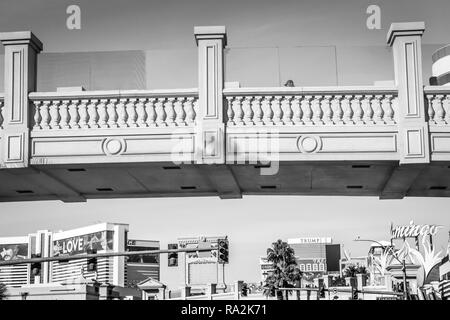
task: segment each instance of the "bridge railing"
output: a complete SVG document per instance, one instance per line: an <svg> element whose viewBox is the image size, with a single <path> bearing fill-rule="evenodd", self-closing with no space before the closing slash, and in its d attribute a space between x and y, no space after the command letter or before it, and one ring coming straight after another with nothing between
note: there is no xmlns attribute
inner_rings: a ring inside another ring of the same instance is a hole
<svg viewBox="0 0 450 320"><path fill-rule="evenodd" d="M398 109L398 90L394 87L370 87L344 87L290 88L243 88L223 89L226 102L227 126L249 126L266 125L287 126L291 125L302 126L339 126L343 125L364 126L395 125L397 121Z"/></svg>
<svg viewBox="0 0 450 320"><path fill-rule="evenodd" d="M429 86L424 89L426 99L425 99L427 107L428 121L431 128L434 126L448 126L450 129L450 87L446 86L439 86L435 87Z"/></svg>
<svg viewBox="0 0 450 320"><path fill-rule="evenodd" d="M139 90L119 91L91 91L69 92L40 92L30 93L29 97L33 105L33 131L66 129L70 130L89 129L124 128L180 127L195 126L196 118L198 111L198 89L178 89L176 90L163 90L143 91Z"/></svg>

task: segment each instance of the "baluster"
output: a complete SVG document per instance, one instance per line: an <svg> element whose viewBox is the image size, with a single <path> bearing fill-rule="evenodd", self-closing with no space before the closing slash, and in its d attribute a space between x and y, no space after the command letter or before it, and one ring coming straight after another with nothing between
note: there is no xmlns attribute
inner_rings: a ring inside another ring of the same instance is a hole
<svg viewBox="0 0 450 320"><path fill-rule="evenodd" d="M386 124L393 124L395 123L394 118L394 111L392 107L392 103L393 95L385 95L383 100L382 101L382 107L384 112L384 116L383 119Z"/></svg>
<svg viewBox="0 0 450 320"><path fill-rule="evenodd" d="M312 107L311 108L313 112L313 121L314 125L323 125L324 123L322 119L323 115L323 112L321 108L321 101L323 98L323 96L319 95L315 96L314 96L312 103Z"/></svg>
<svg viewBox="0 0 450 320"><path fill-rule="evenodd" d="M383 95L375 95L374 99L372 99L371 103L372 109L374 112L373 121L374 119L375 124L379 125L380 124L385 124L384 119L383 121L384 113L383 109L381 106Z"/></svg>
<svg viewBox="0 0 450 320"><path fill-rule="evenodd" d="M110 99L108 105L107 104L108 122L107 121L108 125L111 128L118 128L118 116L117 109L118 99Z"/></svg>
<svg viewBox="0 0 450 320"><path fill-rule="evenodd" d="M399 101L398 96L396 97L394 97L391 104L393 109L393 118L395 123L398 123L398 119L399 109Z"/></svg>
<svg viewBox="0 0 450 320"><path fill-rule="evenodd" d="M121 127L128 127L127 121L128 119L128 115L126 110L126 106L128 101L129 100L125 98L123 99L119 99L119 102L116 107L117 112L118 116L118 126Z"/></svg>
<svg viewBox="0 0 450 320"><path fill-rule="evenodd" d="M167 118L166 116L166 121L169 127L170 126L176 126L175 119L174 104L175 98L170 97L170 98L167 99L167 103L165 104L166 112Z"/></svg>
<svg viewBox="0 0 450 320"><path fill-rule="evenodd" d="M341 95L335 95L333 98L331 107L333 110L333 120L334 124L339 125L343 125L344 123L343 118L344 112L341 106L341 102L343 98L343 96Z"/></svg>
<svg viewBox="0 0 450 320"><path fill-rule="evenodd" d="M450 124L450 95L446 95L445 98L445 113L445 117L444 119L447 124Z"/></svg>
<svg viewBox="0 0 450 320"><path fill-rule="evenodd" d="M327 125L333 125L334 123L332 119L333 117L333 111L331 107L330 101L332 97L331 95L325 95L323 100L322 101L321 106L324 114L323 115L323 122Z"/></svg>
<svg viewBox="0 0 450 320"><path fill-rule="evenodd" d="M313 125L312 119L313 113L313 111L311 107L311 101L313 98L313 96L309 95L305 96L304 97L302 100L301 106L303 110L303 123L306 125Z"/></svg>
<svg viewBox="0 0 450 320"><path fill-rule="evenodd" d="M99 118L98 123L100 128L108 128L108 114L106 108L107 110L108 99L101 99L97 107L98 114Z"/></svg>
<svg viewBox="0 0 450 320"><path fill-rule="evenodd" d="M89 102L89 100L81 100L79 107L80 123L80 127L84 129L85 128L89 128L88 124L89 116L87 109L87 105Z"/></svg>
<svg viewBox="0 0 450 320"><path fill-rule="evenodd" d="M299 96L294 96L291 107L292 107L293 113L293 121L294 125L300 125L304 124L302 120L303 113L300 105L301 101L301 97Z"/></svg>
<svg viewBox="0 0 450 320"><path fill-rule="evenodd" d="M42 120L40 112L40 108L42 104L42 102L40 101L33 101L33 103L35 107L34 120L34 124L33 129L39 130L37 129L42 129L41 124L41 120ZM0 101L0 128L2 128L3 118L1 112L2 114L3 109L1 109L2 105L2 101Z"/></svg>
<svg viewBox="0 0 450 320"><path fill-rule="evenodd" d="M274 98L272 102L272 106L274 115L273 117L273 121L275 125L283 125L282 116L283 118L283 112L281 108L280 101L282 98L282 96L274 96Z"/></svg>
<svg viewBox="0 0 450 320"><path fill-rule="evenodd" d="M89 104L88 107L89 120L88 124L90 128L99 128L98 121L99 117L97 109L97 107L99 100L97 99L91 99Z"/></svg>
<svg viewBox="0 0 450 320"><path fill-rule="evenodd" d="M186 100L185 105L186 111L187 125L195 125L195 121L196 115L194 108L194 101L197 99L194 97L188 97Z"/></svg>
<svg viewBox="0 0 450 320"><path fill-rule="evenodd" d="M243 97L239 96L234 98L234 108L235 114L234 121L236 125L242 125L244 124L243 119L244 112L243 111L241 101L242 103Z"/></svg>
<svg viewBox="0 0 450 320"><path fill-rule="evenodd" d="M145 104L145 111L147 115L146 123L148 127L156 127L156 117L155 104L156 98L149 98Z"/></svg>
<svg viewBox="0 0 450 320"><path fill-rule="evenodd" d="M131 127L136 128L137 126L136 119L137 121L136 104L137 99L135 98L130 98L126 104L126 106L125 110L128 118L126 122L127 122L128 127Z"/></svg>
<svg viewBox="0 0 450 320"><path fill-rule="evenodd" d="M427 114L428 112L429 123L432 124L436 124L435 117L435 112L432 104L433 98L435 96L431 95L426 95L428 107Z"/></svg>
<svg viewBox="0 0 450 320"><path fill-rule="evenodd" d="M194 105L194 121L195 119L194 124L198 123L197 122L197 116L199 113L199 101L197 96L194 100L193 107Z"/></svg>
<svg viewBox="0 0 450 320"><path fill-rule="evenodd" d="M361 95L355 95L354 98L352 106L354 114L353 115L353 122L357 125L362 125L364 124L363 117L363 112L364 112L361 106L361 101L363 98L363 96Z"/></svg>
<svg viewBox="0 0 450 320"><path fill-rule="evenodd" d="M353 95L345 95L343 100L342 101L342 108L344 112L343 121L346 125L349 124L354 124L353 119L352 121L353 115L353 110L352 106L353 102Z"/></svg>
<svg viewBox="0 0 450 320"><path fill-rule="evenodd" d="M50 101L43 101L41 109L41 120L42 118L41 125L42 129L50 129L49 123L50 119L49 108Z"/></svg>
<svg viewBox="0 0 450 320"><path fill-rule="evenodd" d="M230 96L228 96L226 97L227 103L227 125L229 126L233 126L235 125L234 120L234 115L235 117L234 111L232 106L233 104L234 97Z"/></svg>
<svg viewBox="0 0 450 320"><path fill-rule="evenodd" d="M186 113L183 106L183 101L184 103L185 99L184 97L178 97L176 98L175 107L175 111L176 115L175 122L177 126L186 126L185 117L186 119Z"/></svg>
<svg viewBox="0 0 450 320"><path fill-rule="evenodd" d="M435 120L438 125L446 124L445 123L444 119L445 113L445 111L442 104L443 95L436 95L433 100L433 108L435 112Z"/></svg>
<svg viewBox="0 0 450 320"><path fill-rule="evenodd" d="M294 124L292 120L293 116L293 112L291 106L291 102L293 98L293 96L285 96L282 103L283 118L282 119L285 125L292 125Z"/></svg>
<svg viewBox="0 0 450 320"><path fill-rule="evenodd" d="M70 123L69 121L70 128L76 128L76 129L80 128L79 122L80 118L79 113L79 105L80 101L78 100L72 100L70 106L69 105Z"/></svg>
<svg viewBox="0 0 450 320"><path fill-rule="evenodd" d="M245 125L251 126L249 125L254 125L253 118L253 111L251 106L253 98L252 96L246 96L244 99L243 107L244 113L244 121Z"/></svg>
<svg viewBox="0 0 450 320"><path fill-rule="evenodd" d="M132 127L136 128L137 126L136 120L137 122L137 117L136 106L137 98L130 98L129 100L128 98L128 102L126 105L126 112L128 117L127 121L128 127Z"/></svg>
<svg viewBox="0 0 450 320"><path fill-rule="evenodd" d="M158 98L156 104L156 109L157 117L156 122L159 127L166 127L167 125L166 121L165 123L166 117L166 112L164 107L164 103L166 99L167 98Z"/></svg>
<svg viewBox="0 0 450 320"><path fill-rule="evenodd" d="M375 124L374 119L373 121L374 111L372 108L373 95L364 95L362 101L361 108L363 112L363 114L362 118L364 123L367 124Z"/></svg>
<svg viewBox="0 0 450 320"><path fill-rule="evenodd" d="M263 113L261 105L262 96L255 96L253 101L252 106L254 113L254 123L257 125L262 125L263 123L262 121Z"/></svg>
<svg viewBox="0 0 450 320"><path fill-rule="evenodd" d="M273 97L271 96L265 96L264 98L264 102L265 108L263 108L263 121L264 125L274 125L273 118L272 101Z"/></svg>
<svg viewBox="0 0 450 320"><path fill-rule="evenodd" d="M136 112L137 116L136 125L139 127L147 127L146 121L147 115L145 111L145 104L147 100L146 98L138 98L136 104Z"/></svg>
<svg viewBox="0 0 450 320"><path fill-rule="evenodd" d="M61 116L60 125L62 129L70 129L69 123L70 121L70 115L68 111L68 106L70 102L69 100L64 100L60 106L60 114Z"/></svg>
<svg viewBox="0 0 450 320"><path fill-rule="evenodd" d="M50 106L50 112L49 110L50 116L50 128L53 129L60 129L59 122L60 118L59 109L60 101L53 101Z"/></svg>

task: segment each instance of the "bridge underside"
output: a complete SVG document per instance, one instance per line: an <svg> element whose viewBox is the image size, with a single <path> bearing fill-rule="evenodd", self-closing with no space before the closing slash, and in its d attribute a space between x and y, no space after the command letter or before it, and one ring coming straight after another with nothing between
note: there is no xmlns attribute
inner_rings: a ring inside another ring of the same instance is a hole
<svg viewBox="0 0 450 320"><path fill-rule="evenodd" d="M224 199L240 198L244 195L285 195L376 196L382 199L400 199L404 197L450 197L450 163L437 163L425 166L400 166L395 162L281 162L277 175L262 175L262 170L270 170L264 166L252 165L186 165L176 166L172 163L137 163L35 166L25 169L0 170L0 201L61 200L67 202L80 202L88 199L202 196L218 196Z"/></svg>

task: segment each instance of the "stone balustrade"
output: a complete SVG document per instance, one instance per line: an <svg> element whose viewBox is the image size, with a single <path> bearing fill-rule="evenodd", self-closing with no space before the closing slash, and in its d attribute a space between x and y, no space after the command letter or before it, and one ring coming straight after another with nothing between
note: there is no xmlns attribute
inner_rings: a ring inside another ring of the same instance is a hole
<svg viewBox="0 0 450 320"><path fill-rule="evenodd" d="M425 92L429 126L450 126L450 87L444 86L442 87L425 87Z"/></svg>
<svg viewBox="0 0 450 320"><path fill-rule="evenodd" d="M177 90L140 91L135 90L125 91L116 91L46 92L32 93L28 96L34 105L33 120L33 130L51 130L68 129L72 130L83 129L160 127L178 127L195 126L196 118L198 111L198 89L183 89Z"/></svg>
<svg viewBox="0 0 450 320"><path fill-rule="evenodd" d="M321 88L249 88L225 89L224 94L226 101L227 125L233 126L282 125L282 126L295 125L317 126L322 125L328 126L351 125L393 125L397 123L398 103L398 92L396 88L367 87L325 87Z"/></svg>

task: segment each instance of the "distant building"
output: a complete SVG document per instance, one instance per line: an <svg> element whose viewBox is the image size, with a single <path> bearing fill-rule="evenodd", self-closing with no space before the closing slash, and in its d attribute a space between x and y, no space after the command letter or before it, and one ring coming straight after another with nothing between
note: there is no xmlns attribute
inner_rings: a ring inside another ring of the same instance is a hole
<svg viewBox="0 0 450 320"><path fill-rule="evenodd" d="M126 259L126 282L128 287L137 287L139 283L150 278L155 281L159 281L160 277L160 259L159 255L147 255L143 256L131 256ZM145 240L127 240L127 251L134 251L157 250L161 249L159 241Z"/></svg>
<svg viewBox="0 0 450 320"><path fill-rule="evenodd" d="M217 288L221 289L225 287L225 282L224 275L225 265L218 263L217 250L211 250L213 251L199 252L192 252L181 254L179 258L179 263L178 268L183 268L185 284L190 285L194 292L198 288L202 288L209 283L213 283L217 284ZM187 237L178 239L178 244L179 248L200 248L205 249L209 248L213 249L218 249L218 240L226 238L226 236L212 236L210 237L200 236L198 237Z"/></svg>
<svg viewBox="0 0 450 320"><path fill-rule="evenodd" d="M339 261L341 257L340 244L333 244L331 237L310 237L306 238L288 239L288 243L294 250L296 259L299 267L302 272L309 274L315 277L326 274L333 273L339 273L340 267Z"/></svg>
<svg viewBox="0 0 450 320"><path fill-rule="evenodd" d="M0 237L0 261L26 259L24 258L84 255L93 251L99 253L151 250L160 248L158 241L134 240L128 238L129 228L128 224L106 223L100 223L84 227L65 231L53 232L46 230L41 230L23 237ZM0 267L0 281L11 287L36 284L78 283L95 280L100 283L123 287L134 287L142 281L150 277L159 280L160 271L159 262L159 257L155 256L136 257L127 258L123 256L98 258L96 271L87 271L87 259L47 262L41 264L40 274L33 276L30 264Z"/></svg>

